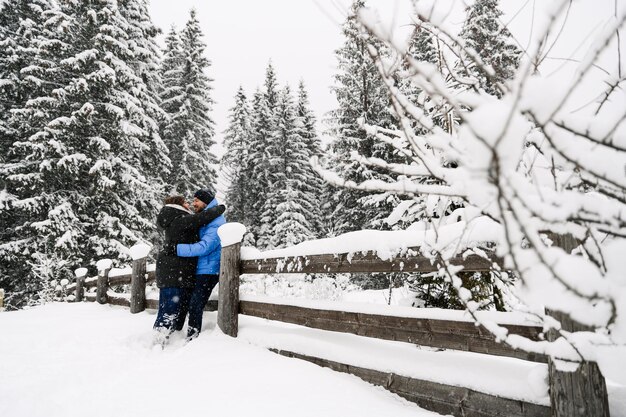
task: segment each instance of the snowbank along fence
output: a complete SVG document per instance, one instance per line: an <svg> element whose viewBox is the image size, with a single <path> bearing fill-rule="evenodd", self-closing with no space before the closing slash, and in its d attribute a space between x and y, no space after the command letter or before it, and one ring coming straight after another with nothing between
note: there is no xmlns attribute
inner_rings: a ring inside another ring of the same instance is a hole
<svg viewBox="0 0 626 417"><path fill-rule="evenodd" d="M318 309L292 305L244 300L239 300L239 278L243 274L433 272L439 267L421 254L418 248L409 249L402 255L389 260L382 260L373 252L350 254L329 254L260 259L241 260L241 238L226 237L220 233L222 245L219 297L218 303L210 302L206 310L218 311L217 324L225 334L237 338L239 314L247 315L320 329L388 340L405 342L442 349L451 349L537 362L548 363L551 406L547 406L491 395L467 388L412 378L392 373L369 369L280 349L270 349L275 353L304 360L338 371L355 375L368 382L385 388L426 409L445 414L467 417L505 416L510 417L535 417L609 416L606 388L604 379L595 363L582 363L575 372L563 372L546 356L517 349L497 341L486 329L471 322L423 318L389 316L348 311ZM145 299L146 284L155 280L154 265L147 265L147 251L144 256L134 259L130 269L111 273L111 261L98 263L97 277L86 278L87 270L83 268L76 271L76 282L66 289L75 291L74 301L93 301L129 307L132 313L158 308L158 300ZM475 255L455 257L450 263L463 266L465 271L486 271L502 261L494 256L491 260ZM544 336L542 328L536 326L503 324L510 331L534 340L541 340ZM130 284L130 294L121 294L110 291L111 286ZM564 328L569 326L572 331L578 324L569 320L562 320ZM86 294L84 289L96 287L96 294ZM555 336L548 333L546 337L550 340Z"/></svg>

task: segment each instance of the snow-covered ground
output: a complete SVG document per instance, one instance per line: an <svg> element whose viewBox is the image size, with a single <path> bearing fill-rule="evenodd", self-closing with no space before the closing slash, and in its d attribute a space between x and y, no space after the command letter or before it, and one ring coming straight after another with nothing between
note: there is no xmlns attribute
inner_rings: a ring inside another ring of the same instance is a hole
<svg viewBox="0 0 626 417"><path fill-rule="evenodd" d="M463 385L485 392L547 405L546 365L464 352L439 351L406 343L392 342L312 329L240 315L239 339L228 338L215 329L215 313L205 313L204 331L198 339L187 344L177 335L165 350L153 346L151 328L155 313L148 312L132 315L125 308L87 303L54 303L24 311L0 313L0 416L32 417L45 416L155 416L216 414L270 416L436 416L403 399L351 376L334 372L299 360L285 358L267 351L265 347L274 347L355 365L453 385ZM609 383L612 417L626 417L626 387Z"/></svg>
<svg viewBox="0 0 626 417"><path fill-rule="evenodd" d="M22 417L121 416L173 416L225 415L234 416L369 416L436 416L380 388L370 385L353 376L337 373L306 362L283 357L248 343L246 339L235 340L214 331L215 314L207 314L204 331L198 339L187 345L177 339L164 351L152 346L151 326L155 316L149 312L131 315L127 309L93 304L62 304L58 303L23 311L0 313L0 416ZM242 327L249 322L243 316Z"/></svg>

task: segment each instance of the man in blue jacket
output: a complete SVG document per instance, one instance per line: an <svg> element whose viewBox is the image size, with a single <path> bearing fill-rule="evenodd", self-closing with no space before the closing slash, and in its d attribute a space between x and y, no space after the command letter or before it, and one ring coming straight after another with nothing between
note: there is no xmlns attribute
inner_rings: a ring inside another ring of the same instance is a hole
<svg viewBox="0 0 626 417"><path fill-rule="evenodd" d="M220 267L221 245L217 231L220 226L226 223L225 218L221 215L207 225L200 228L199 233L200 241L192 244L177 244L177 253L178 257L198 257L195 285L189 301L189 313L187 337L191 339L197 337L201 330L203 313L204 308L213 289L218 284ZM200 189L194 194L193 209L197 213L207 210L218 205L214 191L207 189ZM181 312L182 319L181 328L185 317L185 312Z"/></svg>

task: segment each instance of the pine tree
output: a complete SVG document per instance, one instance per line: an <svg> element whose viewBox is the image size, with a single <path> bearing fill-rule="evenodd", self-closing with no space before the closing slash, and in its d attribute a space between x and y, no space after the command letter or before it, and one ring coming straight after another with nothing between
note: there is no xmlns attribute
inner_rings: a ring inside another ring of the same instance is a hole
<svg viewBox="0 0 626 417"><path fill-rule="evenodd" d="M252 118L251 125L252 129L249 162L251 170L249 193L249 208L250 236L248 242L260 247L264 247L268 244L268 240L271 230L268 225L262 223L263 210L269 191L271 183L270 172L270 155L269 150L272 144L274 128L274 117L268 105L266 94L258 89L253 96L252 107Z"/></svg>
<svg viewBox="0 0 626 417"><path fill-rule="evenodd" d="M327 216L324 216L322 196L324 186L323 181L318 174L314 172L309 162L312 156L322 156L321 142L317 134L316 127L316 120L315 116L311 110L307 91L303 80L301 80L298 87L298 97L296 105L296 128L298 136L301 137L305 147L305 158L303 170L303 174L305 178L303 185L303 199L301 203L308 213L307 217L313 228L314 234L318 237L324 236L324 230L326 230Z"/></svg>
<svg viewBox="0 0 626 417"><path fill-rule="evenodd" d="M131 28L113 0L86 1L64 2L59 9L53 10L44 26L46 33L37 45L38 57L49 66L38 68L41 85L52 85L55 89L43 91L12 112L11 123L18 134L9 151L9 160L2 165L0 172L6 179L6 193L13 196L2 208L1 217L8 211L15 215L14 234L6 244L5 259L20 280L28 284L20 285L23 299L46 293L44 285L36 282L44 277L70 276L72 269L105 257L117 258L119 254L154 230L153 220L159 205L159 178L151 176L155 166L163 165L162 154L152 151L161 147L155 130L156 122L149 115L145 84L131 67L135 52L128 47ZM23 275L18 272L24 265L29 266Z"/></svg>
<svg viewBox="0 0 626 417"><path fill-rule="evenodd" d="M270 188L265 202L262 222L268 229L270 235L262 235L261 244L266 247L280 248L297 244L314 236L311 225L307 218L311 213L302 205L307 199L309 177L307 175L308 153L307 144L298 131L296 110L290 90L288 86L278 93L275 111L275 129L273 133L273 139L268 150L270 161Z"/></svg>
<svg viewBox="0 0 626 417"><path fill-rule="evenodd" d="M266 69L266 74L264 84L264 92L267 102L269 109L273 112L277 104L279 95L278 86L275 70L270 60Z"/></svg>
<svg viewBox="0 0 626 417"><path fill-rule="evenodd" d="M249 157L250 171L249 207L248 214L250 225L247 242L262 248L270 247L273 228L272 224L263 221L265 213L266 203L273 185L271 173L273 169L271 161L277 156L272 153L275 133L277 128L275 114L279 96L277 79L273 66L270 61L266 69L263 91L258 89L253 98L251 123L252 127L251 142Z"/></svg>
<svg viewBox="0 0 626 417"><path fill-rule="evenodd" d="M386 178L382 173L353 160L350 154L355 151L366 157L377 157L392 161L397 159L388 145L382 144L367 134L359 125L359 118L369 124L390 128L395 126L394 118L389 110L390 103L385 86L368 52L368 47L372 46L384 54L384 49L380 41L374 41L361 32L356 19L356 14L364 5L364 0L355 0L352 6L351 13L343 27L345 43L336 53L339 71L335 77L336 85L333 90L340 106L330 114L331 133L335 138L330 148L329 164L343 178L359 183L365 180ZM387 216L397 202L397 197L385 194L372 195L365 192L341 188L332 193L332 205L335 207L333 233L342 233L374 226L383 227L381 220Z"/></svg>
<svg viewBox="0 0 626 417"><path fill-rule="evenodd" d="M0 286L7 291L7 304L9 308L19 307L26 303L30 294L36 294L43 290L47 283L30 275L31 267L24 259L24 248L20 243L25 239L20 226L29 220L28 210L20 210L19 190L12 186L14 174L21 178L28 188L29 174L24 175L16 169L22 161L13 153L12 146L19 138L21 127L12 120L14 111L19 110L29 100L50 91L55 85L45 81L45 74L55 62L55 57L45 53L52 49L51 41L46 38L46 29L44 25L53 6L51 2L44 0L29 1L19 0L11 0L3 3L0 10L0 255Z"/></svg>
<svg viewBox="0 0 626 417"><path fill-rule="evenodd" d="M226 203L229 208L228 215L229 220L243 223L249 227L250 223L248 216L250 205L249 195L250 191L251 166L249 157L251 144L251 115L246 95L241 85L236 93L234 106L230 109L229 124L224 136L224 146L226 150L221 162L221 170L226 173L229 184L226 196Z"/></svg>
<svg viewBox="0 0 626 417"><path fill-rule="evenodd" d="M159 70L162 82L162 89L160 94L161 106L168 116L176 114L182 105L183 99L183 89L181 82L184 62L180 37L173 24L165 39L165 48L163 52L163 58Z"/></svg>
<svg viewBox="0 0 626 417"><path fill-rule="evenodd" d="M161 32L153 23L149 14L147 0L118 0L119 9L122 16L128 24L127 43L131 55L127 63L136 75L142 79L145 89L140 92L142 102L150 121L157 122L148 126L144 126L144 129L149 130L154 138L150 152L159 155L159 163L152 167L151 175L160 178L162 183L167 179L170 170L171 162L168 155L169 151L160 136L160 126L166 119L166 115L161 106L159 95L163 88L159 69L160 55L160 50L155 37Z"/></svg>
<svg viewBox="0 0 626 417"><path fill-rule="evenodd" d="M45 14L53 7L49 0L10 0L3 3L0 7L0 162L6 157L10 145L14 142L16 133L9 124L12 109L21 107L29 98L37 95L39 91L51 87L40 83L36 70L41 68L45 65L40 60L37 51L38 45L41 40L42 27L46 19ZM0 178L0 187L2 187L2 178Z"/></svg>
<svg viewBox="0 0 626 417"><path fill-rule="evenodd" d="M482 69L469 59L464 59L465 65L460 66L459 74L474 78L478 81L478 86L489 94L501 97L501 91L496 87L496 83L502 83L512 78L519 63L521 52L515 44L509 31L499 20L503 13L500 9L498 0L477 0L465 10L467 14L460 36L465 42L466 47L470 48L480 55L483 62L492 67L495 73L495 77L490 79Z"/></svg>
<svg viewBox="0 0 626 417"><path fill-rule="evenodd" d="M130 50L133 51L133 58L129 63L137 75L141 77L152 97L157 97L162 88L161 75L159 68L159 63L161 60L161 54L156 38L162 31L154 25L149 13L149 6L147 0L118 0L118 4L122 15L129 24L130 30L128 34L128 45Z"/></svg>
<svg viewBox="0 0 626 417"><path fill-rule="evenodd" d="M214 142L214 123L209 114L214 103L210 96L212 80L205 74L211 64L204 54L206 46L202 39L202 34L195 10L192 9L187 23L181 34L181 54L182 70L179 75L173 74L171 78L164 75L164 87L163 104L170 116L163 129L163 136L170 152L172 168L168 183L172 190L182 194L192 194L195 190L215 184L216 176L214 166L218 161L210 149ZM176 50L166 51L166 60L170 58L175 60ZM175 47L171 43L168 47Z"/></svg>

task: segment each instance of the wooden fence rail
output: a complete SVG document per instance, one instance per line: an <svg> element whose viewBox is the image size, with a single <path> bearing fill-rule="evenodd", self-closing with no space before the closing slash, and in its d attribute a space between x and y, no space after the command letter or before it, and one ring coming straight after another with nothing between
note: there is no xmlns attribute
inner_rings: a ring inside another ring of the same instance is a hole
<svg viewBox="0 0 626 417"><path fill-rule="evenodd" d="M335 331L388 340L407 342L437 348L458 350L549 363L550 407L491 395L466 388L447 385L359 367L279 349L270 349L282 355L309 361L342 372L347 372L376 385L380 385L426 409L455 416L472 417L508 416L513 417L542 417L609 416L605 382L595 363L584 364L585 369L566 376L557 371L551 360L540 354L519 350L499 342L485 329L471 322L391 316L310 308L288 305L239 300L239 278L241 274L306 273L334 273L435 272L441 267L420 254L419 248L412 248L390 260L382 260L373 252L350 254L328 254L264 259L240 260L241 241L225 245L222 249L219 302L211 301L207 307L209 311L218 311L218 326L227 335L237 337L239 314L286 322L324 330ZM76 284L67 288L75 291L75 301L94 301L129 307L133 314L147 308L158 309L158 300L145 299L145 284L154 280L154 271L147 271L146 258L133 261L132 274L110 276L110 270L100 270L97 277L86 278L86 270L76 272ZM490 254L489 259L473 254L451 259L453 265L463 265L466 272L485 271L502 265L502 260ZM545 336L541 327L503 324L510 332L535 340L542 340ZM111 286L130 284L131 294L120 294L110 291ZM85 293L85 288L97 287L96 293Z"/></svg>
<svg viewBox="0 0 626 417"><path fill-rule="evenodd" d="M409 248L401 254L389 260L380 259L375 252L371 251L364 253L344 254L327 254L304 256L293 256L278 258L243 260L239 269L240 274L303 273L380 273L403 272L418 272L425 273L438 271L440 267L439 263L434 263L428 258L420 254L420 248ZM463 265L466 271L490 271L495 265L502 265L502 260L489 252L489 259L471 253L466 256L456 256L449 261L454 265Z"/></svg>
<svg viewBox="0 0 626 417"><path fill-rule="evenodd" d="M375 338L412 343L419 345L445 349L450 349L510 357L538 362L547 363L547 358L542 355L513 348L503 343L498 343L490 332L472 322L390 316L383 315L307 308L298 306L265 303L250 301L239 301L239 314L306 326L311 328L348 333ZM541 327L504 324L502 326L511 331L534 340L540 340Z"/></svg>

